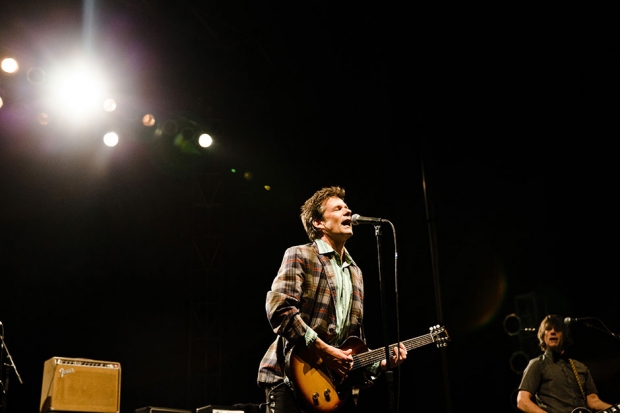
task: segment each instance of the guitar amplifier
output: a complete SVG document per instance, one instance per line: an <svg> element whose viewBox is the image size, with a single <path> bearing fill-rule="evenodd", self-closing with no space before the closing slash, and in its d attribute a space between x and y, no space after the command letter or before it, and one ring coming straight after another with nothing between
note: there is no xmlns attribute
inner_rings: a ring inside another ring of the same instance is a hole
<svg viewBox="0 0 620 413"><path fill-rule="evenodd" d="M192 413L191 410L175 409L159 407L154 407L149 406L140 408L134 410L134 413Z"/></svg>
<svg viewBox="0 0 620 413"><path fill-rule="evenodd" d="M100 361L88 359L54 357L44 362L44 366L40 404L40 413L49 412L109 413L120 413L120 393L121 367L119 362Z"/></svg>

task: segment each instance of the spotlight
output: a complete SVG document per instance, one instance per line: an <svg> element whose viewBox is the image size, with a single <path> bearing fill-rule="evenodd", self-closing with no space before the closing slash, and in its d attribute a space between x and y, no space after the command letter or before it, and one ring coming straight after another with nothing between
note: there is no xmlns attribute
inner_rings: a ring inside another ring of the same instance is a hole
<svg viewBox="0 0 620 413"><path fill-rule="evenodd" d="M212 145L213 141L212 137L208 134L205 133L201 134L198 141L200 146L204 148L209 147Z"/></svg>
<svg viewBox="0 0 620 413"><path fill-rule="evenodd" d="M6 58L4 59L3 59L0 65L3 71L7 73L12 74L18 71L19 67L19 66L16 60L12 58Z"/></svg>
<svg viewBox="0 0 620 413"><path fill-rule="evenodd" d="M104 135L103 140L106 145L110 147L116 146L119 142L119 138L117 134L113 132L109 132Z"/></svg>
<svg viewBox="0 0 620 413"><path fill-rule="evenodd" d="M75 120L83 121L100 110L101 104L104 100L105 89L102 79L97 71L84 62L78 62L75 66L66 68L58 68L57 72L50 78L53 91L57 102L66 115Z"/></svg>
<svg viewBox="0 0 620 413"><path fill-rule="evenodd" d="M142 119L142 122L144 126L150 127L154 125L155 123L155 117L151 114L145 114Z"/></svg>

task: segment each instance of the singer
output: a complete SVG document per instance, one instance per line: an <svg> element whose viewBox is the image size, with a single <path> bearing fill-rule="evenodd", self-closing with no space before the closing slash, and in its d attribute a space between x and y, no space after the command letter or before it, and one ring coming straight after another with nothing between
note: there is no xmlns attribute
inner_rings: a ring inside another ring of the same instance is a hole
<svg viewBox="0 0 620 413"><path fill-rule="evenodd" d="M567 350L572 343L568 328L563 318L557 315L547 315L542 321L538 329L539 347L544 353L531 359L523 373L517 396L517 406L519 410L528 413L563 413L592 411L597 412L610 408L612 405L601 400L598 395L597 388L588 367L583 363L569 357Z"/></svg>
<svg viewBox="0 0 620 413"><path fill-rule="evenodd" d="M345 247L345 243L353 234L352 212L344 200L345 190L337 185L317 190L301 207L301 220L310 241L306 244L289 247L285 252L279 269L266 296L265 306L267 318L276 337L265 353L259 365L257 383L265 391L268 413L310 413L318 406L320 410L327 403L337 403L338 413L355 412L356 405L349 389L341 394L334 392L327 394L322 385L317 393L303 394L303 385L308 385L308 379L303 383L296 382L296 374L290 372L291 362L302 363L309 362L303 370L309 374L320 369L329 369L336 380L343 379L354 369L354 349L343 345L348 338L364 337L362 333L364 288L362 272ZM375 380L383 370L400 365L407 357L407 350L401 342L399 346L394 346L389 362L384 359L363 368L369 380ZM321 379L317 373L315 379Z"/></svg>

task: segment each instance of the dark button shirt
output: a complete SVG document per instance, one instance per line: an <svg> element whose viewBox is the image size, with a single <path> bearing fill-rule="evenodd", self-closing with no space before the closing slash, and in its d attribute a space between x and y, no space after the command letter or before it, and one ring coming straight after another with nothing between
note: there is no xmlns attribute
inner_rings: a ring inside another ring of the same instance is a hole
<svg viewBox="0 0 620 413"><path fill-rule="evenodd" d="M550 350L530 360L523 374L519 389L527 391L533 394L538 405L550 413L569 413L577 407L588 407L584 395L597 393L597 389L587 366L579 361L573 360L584 394L582 392L572 367L568 358Z"/></svg>

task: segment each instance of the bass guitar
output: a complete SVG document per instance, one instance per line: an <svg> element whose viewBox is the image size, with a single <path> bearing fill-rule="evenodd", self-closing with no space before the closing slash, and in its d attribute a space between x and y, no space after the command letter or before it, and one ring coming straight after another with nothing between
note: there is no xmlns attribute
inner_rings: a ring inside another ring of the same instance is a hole
<svg viewBox="0 0 620 413"><path fill-rule="evenodd" d="M353 368L346 377L342 377L323 365L315 353L304 346L296 346L288 353L285 366L287 375L293 386L297 399L309 409L318 413L332 413L337 411L347 399L353 388L366 388L373 384L364 368L384 359L386 352L385 348L369 350L361 339L351 336L339 348L344 350L353 349ZM440 347L445 347L450 339L446 329L437 325L430 328L430 333L401 342L408 351L417 348L433 343ZM389 346L390 353L399 344L395 343Z"/></svg>

